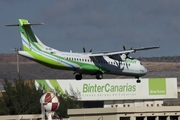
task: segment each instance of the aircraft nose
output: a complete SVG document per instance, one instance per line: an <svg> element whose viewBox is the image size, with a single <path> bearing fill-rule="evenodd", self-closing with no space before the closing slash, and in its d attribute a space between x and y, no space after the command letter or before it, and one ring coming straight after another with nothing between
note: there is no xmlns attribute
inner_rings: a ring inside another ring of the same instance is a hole
<svg viewBox="0 0 180 120"><path fill-rule="evenodd" d="M143 66L142 65L142 70L141 70L145 75L147 73L147 69Z"/></svg>

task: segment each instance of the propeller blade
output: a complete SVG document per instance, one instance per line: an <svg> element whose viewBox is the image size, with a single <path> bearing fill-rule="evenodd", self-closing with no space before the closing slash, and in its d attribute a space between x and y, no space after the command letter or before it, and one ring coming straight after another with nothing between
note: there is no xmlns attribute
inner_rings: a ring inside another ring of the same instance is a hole
<svg viewBox="0 0 180 120"><path fill-rule="evenodd" d="M86 54L86 50L84 46L82 46L84 54L85 52ZM92 52L92 50L91 48L89 52Z"/></svg>
<svg viewBox="0 0 180 120"><path fill-rule="evenodd" d="M85 48L83 47L85 46L82 46L84 54L86 52Z"/></svg>
<svg viewBox="0 0 180 120"><path fill-rule="evenodd" d="M92 50L91 48L89 52L92 52Z"/></svg>
<svg viewBox="0 0 180 120"><path fill-rule="evenodd" d="M122 45L124 50L126 50L126 49L124 45L125 44Z"/></svg>

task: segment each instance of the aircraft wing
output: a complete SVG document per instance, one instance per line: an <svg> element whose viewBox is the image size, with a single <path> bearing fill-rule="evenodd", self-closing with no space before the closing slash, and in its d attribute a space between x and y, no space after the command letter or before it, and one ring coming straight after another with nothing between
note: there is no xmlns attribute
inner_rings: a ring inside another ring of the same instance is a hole
<svg viewBox="0 0 180 120"><path fill-rule="evenodd" d="M93 57L104 56L120 55L123 54L135 53L136 51L147 50L159 48L159 46L153 46L151 47L144 47L132 49L119 51L103 52L93 53L92 53L87 56Z"/></svg>

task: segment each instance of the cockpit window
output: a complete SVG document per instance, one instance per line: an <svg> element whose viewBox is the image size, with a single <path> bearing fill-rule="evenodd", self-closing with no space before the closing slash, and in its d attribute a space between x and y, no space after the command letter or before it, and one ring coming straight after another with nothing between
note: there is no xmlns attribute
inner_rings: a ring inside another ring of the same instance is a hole
<svg viewBox="0 0 180 120"><path fill-rule="evenodd" d="M141 61L140 64L141 65L143 65Z"/></svg>

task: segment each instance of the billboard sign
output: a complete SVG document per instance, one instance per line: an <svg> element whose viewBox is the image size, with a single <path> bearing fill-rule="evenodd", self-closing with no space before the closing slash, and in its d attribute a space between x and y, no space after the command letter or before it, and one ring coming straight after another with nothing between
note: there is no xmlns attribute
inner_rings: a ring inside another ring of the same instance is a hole
<svg viewBox="0 0 180 120"><path fill-rule="evenodd" d="M74 80L68 80L70 79L64 80L58 79L52 80L48 79L42 80L35 80L35 83L37 88L42 87L45 89L56 90L58 93L63 94L69 94L72 96L76 95L77 96L79 100L83 101L92 100L124 100L155 99L176 98L177 98L177 79L175 78L146 78L148 79L143 78L142 80L141 78L141 83L136 83L136 79L104 79L100 80L92 79L86 79L78 81Z"/></svg>

